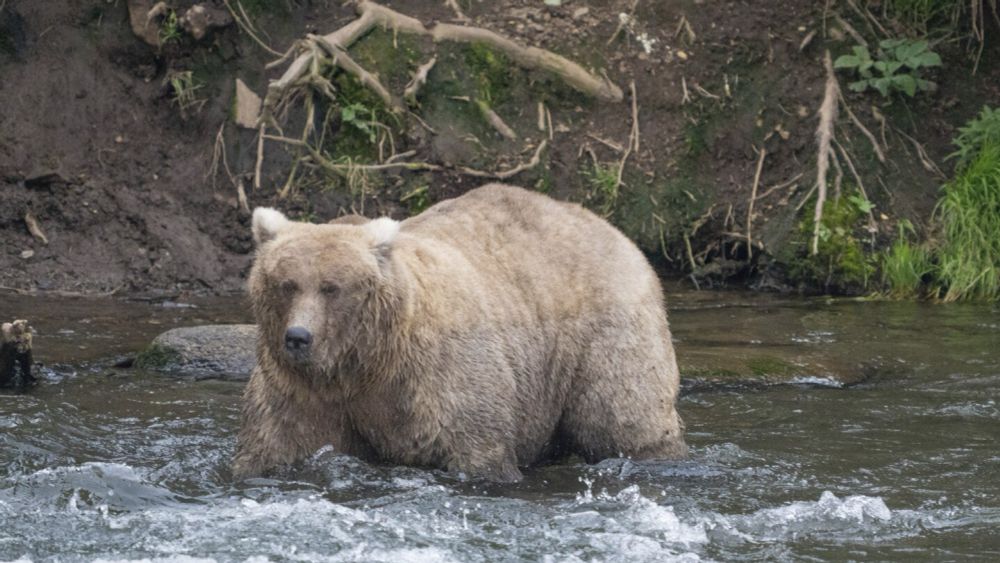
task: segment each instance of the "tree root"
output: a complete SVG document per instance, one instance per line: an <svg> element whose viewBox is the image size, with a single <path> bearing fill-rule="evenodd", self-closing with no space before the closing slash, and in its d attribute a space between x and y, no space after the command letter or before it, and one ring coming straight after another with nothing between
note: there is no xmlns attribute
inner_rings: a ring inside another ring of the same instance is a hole
<svg viewBox="0 0 1000 563"><path fill-rule="evenodd" d="M750 199L748 204L746 226L747 256L748 263L752 258L753 254L752 250L753 246L752 232L752 228L754 204L757 198L757 193L763 166L767 152L765 148L761 147L754 177Z"/></svg>
<svg viewBox="0 0 1000 563"><path fill-rule="evenodd" d="M868 139L871 143L875 153L879 161L884 164L887 161L885 155L881 147L875 137L868 128L863 125L850 108L846 100L838 88L838 96L840 103L846 111L849 117L854 124Z"/></svg>
<svg viewBox="0 0 1000 563"><path fill-rule="evenodd" d="M603 100L617 102L623 99L623 92L607 78L594 75L568 59L544 49L523 46L503 36L482 28L442 23L437 23L428 28L416 19L368 1L362 1L357 4L358 19L335 31L321 37L321 45L330 46L343 51L376 26L381 26L399 32L431 37L434 42L449 41L468 43L483 43L502 52L512 60L525 68L544 70L554 73L580 92ZM300 52L280 78L269 85L265 103L268 107L273 108L310 74L318 70L320 53L304 44ZM312 36L307 42L317 43L319 38ZM376 92L384 99L384 92ZM373 83L369 82L366 86L373 87Z"/></svg>
<svg viewBox="0 0 1000 563"><path fill-rule="evenodd" d="M829 50L824 53L824 64L827 75L824 97L819 112L820 120L816 133L818 149L817 154L817 179L818 193L814 215L814 230L811 245L811 254L815 256L818 252L818 244L824 204L827 196L827 182L826 178L832 149L831 145L834 134L834 125L837 115L839 92L839 86L835 76Z"/></svg>
<svg viewBox="0 0 1000 563"><path fill-rule="evenodd" d="M386 106L395 113L402 113L404 108L389 92L376 77L364 69L349 56L346 51L322 37L310 34L307 37L323 48L330 55L332 63L353 76L364 86L375 92Z"/></svg>
<svg viewBox="0 0 1000 563"><path fill-rule="evenodd" d="M410 82L405 88L403 98L410 107L418 107L417 97L421 88L426 84L429 73L436 63L437 57L432 57L429 61L418 68Z"/></svg>
<svg viewBox="0 0 1000 563"><path fill-rule="evenodd" d="M459 171L467 175L478 177L502 179L508 179L526 170L536 167L540 162L540 155L547 146L548 141L543 139L536 149L530 160L506 171L486 172L460 166Z"/></svg>
<svg viewBox="0 0 1000 563"><path fill-rule="evenodd" d="M433 134L433 129L407 107L417 109L417 98L437 60L435 56L418 68L400 98L390 92L374 74L355 62L347 52L349 47L377 26L399 33L428 37L436 44L443 41L484 44L504 54L508 59L525 68L551 72L578 91L602 100L618 102L624 98L622 91L605 76L597 76L564 57L543 49L521 45L503 36L482 28L444 23L425 25L416 19L370 1L363 0L356 5L358 18L326 35L309 34L267 67L271 68L291 61L281 77L269 84L260 121L258 156L254 186L259 185L264 140L277 141L303 150L292 166L292 171L280 192L280 198L289 193L300 165L320 169L347 179L349 183L357 182L359 174L396 168L415 170L448 170L477 177L505 179L537 166L548 141L542 139L530 160L508 170L488 171L423 162L394 160L395 149L387 162L383 160L380 145L379 164L366 165L332 160L317 147L322 144L322 131L318 145L311 141L315 131L317 95L336 103L336 91L326 74L332 65L347 73L376 95L392 113L411 118ZM284 135L279 123L293 103L303 99L306 107L305 126L298 140ZM483 101L467 99L471 103L475 103L484 117L499 134L509 140L517 139L517 133ZM618 184L629 152L639 149L638 115L633 84L632 115L633 119L628 148L619 167ZM553 137L552 117L547 108L543 107L545 127L550 141ZM268 135L266 129L278 130L278 135Z"/></svg>
<svg viewBox="0 0 1000 563"><path fill-rule="evenodd" d="M483 100L473 100L467 96L452 96L451 99L468 103L474 104L488 123L503 137L508 140L517 140L517 135L509 125Z"/></svg>

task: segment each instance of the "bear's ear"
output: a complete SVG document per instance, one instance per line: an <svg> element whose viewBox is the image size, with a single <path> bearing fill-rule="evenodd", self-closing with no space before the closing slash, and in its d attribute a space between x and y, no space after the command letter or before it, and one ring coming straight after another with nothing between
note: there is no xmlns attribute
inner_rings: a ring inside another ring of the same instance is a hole
<svg viewBox="0 0 1000 563"><path fill-rule="evenodd" d="M361 228L372 237L373 251L378 262L380 269L384 272L389 262L390 255L394 240L398 234L400 226L399 222L387 217L382 217L370 221L362 225Z"/></svg>
<svg viewBox="0 0 1000 563"><path fill-rule="evenodd" d="M380 217L363 224L362 227L374 240L374 245L378 247L390 245L398 233L400 226L399 222L387 217Z"/></svg>
<svg viewBox="0 0 1000 563"><path fill-rule="evenodd" d="M254 239L257 247L277 237L278 234L291 223L281 212L271 208L258 207L254 210L252 218L252 230Z"/></svg>

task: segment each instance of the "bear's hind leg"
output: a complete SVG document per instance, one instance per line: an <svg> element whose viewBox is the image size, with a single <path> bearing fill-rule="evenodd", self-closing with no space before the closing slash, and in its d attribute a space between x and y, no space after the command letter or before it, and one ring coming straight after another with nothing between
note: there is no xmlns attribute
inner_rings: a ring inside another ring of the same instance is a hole
<svg viewBox="0 0 1000 563"><path fill-rule="evenodd" d="M683 438L683 424L674 406L678 388L677 367L665 322L651 313L640 313L605 320L592 338L576 373L560 427L570 438L573 450L592 463L606 458L623 456L635 459L678 459L686 456L687 448Z"/></svg>

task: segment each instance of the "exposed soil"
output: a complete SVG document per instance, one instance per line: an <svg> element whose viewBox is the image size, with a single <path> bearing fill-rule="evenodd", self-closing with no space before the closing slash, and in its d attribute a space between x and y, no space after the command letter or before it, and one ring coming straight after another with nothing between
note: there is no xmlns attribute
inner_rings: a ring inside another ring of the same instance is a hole
<svg viewBox="0 0 1000 563"><path fill-rule="evenodd" d="M509 180L602 210L671 273L696 275L703 282L757 282L758 287L786 286L778 258L796 236L797 207L804 203L814 178L816 112L823 92L823 49L839 54L851 44L818 2L716 2L684 1L638 2L633 25L608 42L632 1L596 2L573 0L552 8L537 0L504 0L495 2L460 2L474 24L564 55L606 75L627 93L621 104L585 99L549 76L512 68L510 92L496 98L494 108L520 136L516 141L505 140L442 94L470 81L461 50L441 48L437 87L425 93L421 110L437 134L407 130L396 135L397 151L414 150L419 161L499 170L527 159L544 134L537 129L536 102L544 100L552 113L555 133L541 165ZM187 35L156 49L131 32L126 0L71 0L63 2L8 0L0 13L0 286L19 290L221 292L240 290L253 256L247 215L238 208L235 186L221 169L210 175L217 132L224 126L228 166L246 187L251 205L276 205L303 219L322 221L353 210L402 218L419 209L406 195L425 185L424 206L485 182L450 169L437 172L396 172L380 176L370 192L356 194L333 182L320 189L308 178L286 199L278 199L293 157L285 147L268 142L260 190L252 190L257 132L236 127L229 117L237 77L261 95L283 69L263 70L273 58L232 24L197 41ZM864 176L879 219L872 239L889 240L900 216L925 226L942 180L922 169L912 143L893 131L897 127L916 139L941 168L953 131L985 104L1000 99L1000 63L992 26L977 74L972 76L964 42L939 47L948 64L935 77L941 88L931 95L885 105L872 94L845 94L858 116L879 136L872 103L888 118L888 165L878 165L865 138L842 115L838 133ZM306 33L326 33L354 19L354 8L331 1L263 0L245 3L267 43L281 52ZM628 84L635 81L642 148L628 159L618 197L601 194L588 174L594 163L616 164L623 154L605 143L627 145L632 124ZM397 92L416 64L379 60L379 43L391 35L378 30L357 46L359 63L372 63ZM748 262L745 238L747 208L760 146L767 150L758 193L803 173L796 186L773 191L757 200L753 220L755 257ZM180 111L165 78L183 70L198 78L201 106ZM455 14L442 2L393 1L384 4L426 22L454 20ZM49 242L45 244L28 231L24 214L35 217ZM413 61L422 62L425 44L415 43ZM188 0L168 2L178 12L193 4ZM301 126L301 113L292 113L288 127ZM648 54L639 38L654 39ZM804 38L815 31L815 39L800 50Z"/></svg>

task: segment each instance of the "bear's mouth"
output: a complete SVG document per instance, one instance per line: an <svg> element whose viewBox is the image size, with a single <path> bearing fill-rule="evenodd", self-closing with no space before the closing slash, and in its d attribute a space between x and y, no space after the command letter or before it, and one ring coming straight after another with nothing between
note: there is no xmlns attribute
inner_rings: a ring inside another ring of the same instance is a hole
<svg viewBox="0 0 1000 563"><path fill-rule="evenodd" d="M309 367L311 354L308 350L286 350L284 355L288 363L295 367L302 368Z"/></svg>

